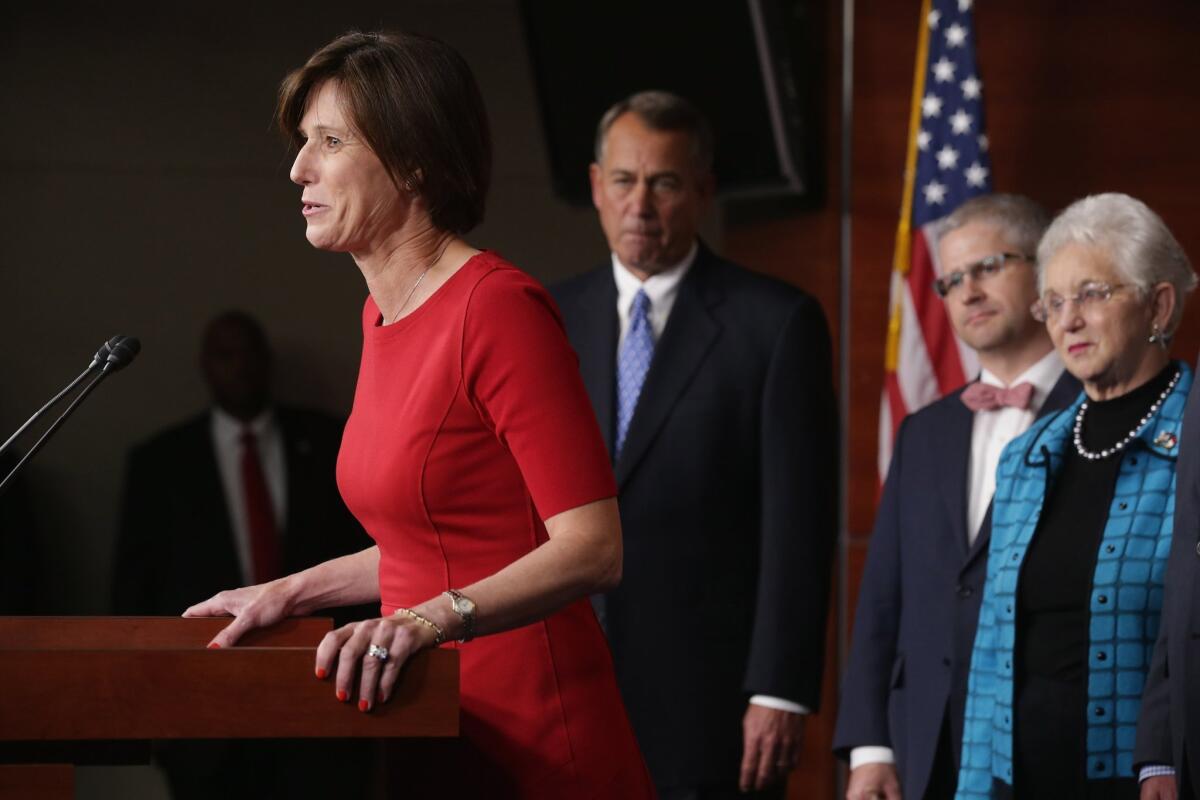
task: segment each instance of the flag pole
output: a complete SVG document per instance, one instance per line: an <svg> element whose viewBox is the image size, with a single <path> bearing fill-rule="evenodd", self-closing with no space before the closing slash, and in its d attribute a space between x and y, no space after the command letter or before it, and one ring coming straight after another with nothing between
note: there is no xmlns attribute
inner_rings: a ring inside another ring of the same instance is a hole
<svg viewBox="0 0 1200 800"><path fill-rule="evenodd" d="M911 265L911 224L914 186L916 176L917 142L921 121L921 112L929 45L929 29L928 20L931 9L931 0L922 0L919 28L917 53L914 70L913 91L910 112L900 219L898 223L893 261L892 285L890 295L892 302L889 317L885 355L885 372L895 372L898 366L901 325L901 312L902 292L896 284L906 276Z"/></svg>

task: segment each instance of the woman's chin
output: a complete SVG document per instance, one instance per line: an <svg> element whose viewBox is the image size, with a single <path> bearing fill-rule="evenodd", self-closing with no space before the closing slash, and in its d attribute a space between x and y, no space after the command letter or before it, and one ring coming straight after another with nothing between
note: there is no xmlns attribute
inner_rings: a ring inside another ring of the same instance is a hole
<svg viewBox="0 0 1200 800"><path fill-rule="evenodd" d="M1066 368L1076 377L1082 380L1086 374L1102 371L1103 365L1099 364L1094 347L1090 346L1083 347L1077 346L1073 348L1060 348L1059 353Z"/></svg>
<svg viewBox="0 0 1200 800"><path fill-rule="evenodd" d="M1085 358L1072 358L1068 357L1064 359L1066 369L1078 380L1085 385L1094 385L1105 381L1107 370Z"/></svg>
<svg viewBox="0 0 1200 800"><path fill-rule="evenodd" d="M306 238L310 245L316 249L331 252L343 252L347 249L339 245L336 239L310 227L306 232Z"/></svg>

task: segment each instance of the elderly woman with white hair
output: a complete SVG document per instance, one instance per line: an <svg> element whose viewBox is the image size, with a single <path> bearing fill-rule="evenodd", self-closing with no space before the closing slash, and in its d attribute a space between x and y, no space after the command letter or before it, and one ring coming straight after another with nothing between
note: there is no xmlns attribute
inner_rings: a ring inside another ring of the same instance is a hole
<svg viewBox="0 0 1200 800"><path fill-rule="evenodd" d="M1055 219L1038 245L1039 296L1030 312L1044 323L1068 370L1082 382L1085 390L1071 407L1043 418L1007 446L998 465L987 578L971 664L957 798L1136 798L1139 792L1132 757L1141 695L1157 631L1163 593L1162 579L1170 544L1180 423L1192 376L1188 366L1169 359L1167 348L1181 318L1184 296L1198 280L1185 254L1160 217L1141 202L1123 194L1101 194L1076 201Z"/></svg>

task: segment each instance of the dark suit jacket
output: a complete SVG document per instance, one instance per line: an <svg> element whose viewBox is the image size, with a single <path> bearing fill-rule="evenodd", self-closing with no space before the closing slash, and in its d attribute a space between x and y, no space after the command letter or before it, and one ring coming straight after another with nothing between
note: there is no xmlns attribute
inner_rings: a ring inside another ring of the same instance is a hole
<svg viewBox="0 0 1200 800"><path fill-rule="evenodd" d="M659 786L736 780L741 751L741 720L751 693L775 695L816 709L819 701L832 546L836 537L837 426L827 325L817 301L797 289L721 260L703 246L685 278L653 359L616 470L624 538L623 583L605 598L606 625L623 696L649 768ZM612 453L618 321L611 261L552 290L564 315L567 332L579 356L583 379Z"/></svg>
<svg viewBox="0 0 1200 800"><path fill-rule="evenodd" d="M991 520L990 507L974 543L969 546L967 497L973 414L961 401L962 388L907 417L901 424L876 518L862 580L834 740L835 751L844 758L857 746L883 746L893 748L904 797L922 798L928 785L944 718L948 715L956 764L961 746L968 673L985 579ZM1081 384L1065 371L1039 410L1039 415L1066 407L1078 396Z"/></svg>
<svg viewBox="0 0 1200 800"><path fill-rule="evenodd" d="M1172 542L1165 581L1165 592L1159 632L1142 699L1134 758L1136 764L1156 763L1176 766L1177 772L1184 761L1185 750L1189 770L1191 798L1200 799L1200 393L1193 387L1185 410L1176 476L1176 492Z"/></svg>
<svg viewBox="0 0 1200 800"><path fill-rule="evenodd" d="M115 612L121 614L173 615L221 590L241 586L243 581L210 431L210 416L207 412L159 434L130 451L115 565L113 593ZM284 574L298 571L328 559L370 547L372 542L342 503L335 484L334 471L343 423L323 413L279 406L274 410L284 441L287 478L287 515L282 540Z"/></svg>

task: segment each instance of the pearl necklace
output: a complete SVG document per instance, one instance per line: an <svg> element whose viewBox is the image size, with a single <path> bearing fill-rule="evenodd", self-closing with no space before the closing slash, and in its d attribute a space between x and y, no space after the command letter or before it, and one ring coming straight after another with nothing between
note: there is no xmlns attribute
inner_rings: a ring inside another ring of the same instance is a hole
<svg viewBox="0 0 1200 800"><path fill-rule="evenodd" d="M1166 387L1139 422L1137 426L1115 445L1097 452L1087 450L1082 441L1082 427L1085 414L1090 403L1085 400L1081 405L1075 419L1073 440L1076 451L1082 457L1091 461L1103 459L1122 451L1143 431L1157 412L1165 400L1171 393L1181 377L1182 372L1178 369Z"/></svg>

